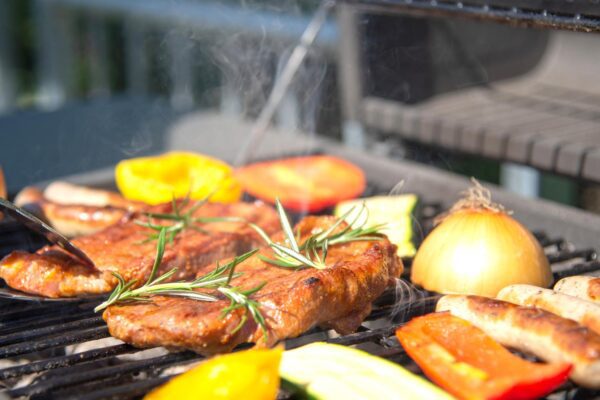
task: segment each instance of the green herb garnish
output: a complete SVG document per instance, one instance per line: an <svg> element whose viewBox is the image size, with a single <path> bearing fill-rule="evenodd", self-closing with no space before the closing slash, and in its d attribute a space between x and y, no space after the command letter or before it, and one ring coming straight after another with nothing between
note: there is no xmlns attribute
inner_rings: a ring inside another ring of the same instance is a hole
<svg viewBox="0 0 600 400"><path fill-rule="evenodd" d="M250 251L235 258L227 264L221 265L217 263L217 267L209 273L192 281L163 282L176 273L177 268L172 269L161 276L155 277L163 257L168 229L164 227L159 231L157 238L157 250L155 260L150 275L144 285L134 289L138 280L134 279L128 282L117 272L111 272L119 282L107 300L96 307L93 311L97 312L117 303L140 302L148 302L152 296L180 296L200 301L213 302L219 300L214 294L197 292L193 289L203 288L216 290L230 300L230 305L222 310L222 317L239 308L246 308L246 314L234 332L240 329L247 320L247 314L250 314L266 335L266 325L265 320L259 309L260 303L248 297L260 290L266 283L261 284L254 288L246 290L230 286L231 280L243 274L235 271L236 266L256 253L258 249Z"/></svg>
<svg viewBox="0 0 600 400"><path fill-rule="evenodd" d="M281 267L297 269L308 267L319 269L326 269L326 259L329 246L357 241L368 241L381 239L378 235L385 224L380 224L369 227L365 227L368 217L368 211L364 203L354 219L345 227L336 231L348 216L354 211L354 207L338 218L334 224L324 231L310 235L303 243L299 244L299 232L294 233L284 209L279 200L276 199L276 208L279 215L280 223L285 236L285 244L274 242L260 227L252 223L248 223L265 241L273 250L276 258L269 258L261 255L257 256L267 263ZM361 219L365 222L358 223Z"/></svg>
<svg viewBox="0 0 600 400"><path fill-rule="evenodd" d="M194 212L207 203L213 192L204 198L196 202L184 213L182 211L190 202L189 195L185 197L180 205L177 204L177 200L173 196L172 203L172 213L145 213L149 221L134 220L137 225L152 229L154 233L149 234L147 239L141 242L146 243L150 241L157 240L161 230L166 229L167 239L171 244L177 235L185 229L191 229L205 234L210 233L201 227L201 224L215 222L233 221L238 219L227 217L193 217ZM174 222L170 225L163 225L154 223L154 220L165 220Z"/></svg>

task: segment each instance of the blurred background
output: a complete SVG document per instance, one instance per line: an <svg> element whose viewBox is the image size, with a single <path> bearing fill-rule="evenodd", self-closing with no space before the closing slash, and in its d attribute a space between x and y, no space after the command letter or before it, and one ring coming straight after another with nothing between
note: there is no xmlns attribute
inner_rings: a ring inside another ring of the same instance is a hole
<svg viewBox="0 0 600 400"><path fill-rule="evenodd" d="M253 119L258 115L283 67L320 2L311 0L4 0L0 2L0 133L5 139L0 146L0 163L4 168L11 194L30 183L110 166L120 159L164 151L167 132L177 119L190 113L209 112L227 118ZM488 156L468 149L480 145L460 136L468 129L498 131L501 138L515 131L506 103L526 117L519 127L519 138L537 137L547 129L567 131L579 123L586 134L597 134L595 121L600 117L595 79L589 80L600 52L595 35L534 29L450 18L394 16L365 12L357 13L344 4L330 15L275 115L274 125L284 131L297 131L325 136L385 157L415 161L501 185L522 195L547 199L599 212L598 189L593 179L579 179L582 166L577 167L576 178L553 168L532 168L530 158L507 157L506 141L490 147ZM568 105L566 119L556 119L564 109L545 100L549 97L579 101ZM204 141L218 140L219 129L197 133ZM385 107L389 107L391 121L386 121ZM428 115L437 116L427 127ZM494 119L505 112L501 122ZM581 101L580 95L593 93Z"/></svg>

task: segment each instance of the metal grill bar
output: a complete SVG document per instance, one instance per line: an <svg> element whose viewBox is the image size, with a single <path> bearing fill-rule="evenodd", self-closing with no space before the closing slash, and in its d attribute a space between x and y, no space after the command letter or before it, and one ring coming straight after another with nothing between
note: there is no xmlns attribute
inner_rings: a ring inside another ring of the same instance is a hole
<svg viewBox="0 0 600 400"><path fill-rule="evenodd" d="M33 353L60 346L64 346L96 339L104 338L109 336L107 326L100 326L72 333L62 334L58 336L34 342L22 343L1 347L0 348L0 358L6 358Z"/></svg>
<svg viewBox="0 0 600 400"><path fill-rule="evenodd" d="M90 393L86 393L86 400L96 400L109 398L114 399L140 397L152 389L170 380L174 376L167 376L165 377L152 378L141 381L126 384ZM72 394L74 395L63 397L62 398L66 400L75 399L80 399L80 394Z"/></svg>
<svg viewBox="0 0 600 400"><path fill-rule="evenodd" d="M13 332L22 332L28 329L43 326L48 326L60 323L65 323L78 320L92 316L93 314L88 311L57 316L50 316L46 318L41 318L36 316L26 319L19 320L18 322L12 323L0 323L0 335L6 335Z"/></svg>
<svg viewBox="0 0 600 400"><path fill-rule="evenodd" d="M556 280L571 276L586 274L593 272L596 272L600 270L600 262L594 260L593 262L577 264L571 267L567 270L554 273L555 280Z"/></svg>
<svg viewBox="0 0 600 400"><path fill-rule="evenodd" d="M102 317L98 316L89 318L77 320L72 322L48 326L43 328L28 330L24 332L20 332L9 334L4 336L0 336L0 346L6 346L49 335L72 330L84 329L101 325L103 322Z"/></svg>
<svg viewBox="0 0 600 400"><path fill-rule="evenodd" d="M132 361L124 365L111 366L95 370L80 372L73 372L69 374L55 377L54 379L44 382L17 389L7 391L12 397L29 396L46 392L61 386L68 386L84 382L89 382L94 380L138 372L149 368L156 368L176 364L195 359L199 359L202 357L192 352L185 352L181 353L172 353L167 355L146 360L136 361Z"/></svg>
<svg viewBox="0 0 600 400"><path fill-rule="evenodd" d="M581 250L569 251L564 251L557 254L552 254L548 255L548 259L551 264L569 260L576 259L580 258L586 261L591 261L595 259L597 255L595 249L585 249Z"/></svg>
<svg viewBox="0 0 600 400"><path fill-rule="evenodd" d="M0 371L0 379L6 379L18 377L25 375L77 364L97 359L104 358L111 356L129 353L139 350L125 344L118 345L91 350L66 356L59 356L40 361L18 366L6 368Z"/></svg>
<svg viewBox="0 0 600 400"><path fill-rule="evenodd" d="M15 304L14 308L7 307L8 311L0 313L2 323L0 323L0 328L6 325L8 321L21 320L33 320L36 318L35 314L40 315L55 314L69 315L67 314L87 308L92 310L93 306L88 304L80 305L72 303L66 304L52 304L46 303L41 305L33 302L27 302L24 307L19 307Z"/></svg>

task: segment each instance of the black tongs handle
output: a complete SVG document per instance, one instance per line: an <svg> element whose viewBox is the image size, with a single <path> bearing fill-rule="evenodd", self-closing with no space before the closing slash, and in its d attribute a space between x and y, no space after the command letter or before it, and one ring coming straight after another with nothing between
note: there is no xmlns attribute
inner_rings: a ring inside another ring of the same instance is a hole
<svg viewBox="0 0 600 400"><path fill-rule="evenodd" d="M80 261L87 266L94 268L94 263L86 254L74 245L64 236L35 216L23 209L16 206L9 201L0 198L0 208L16 220L23 223L27 228L42 235L50 242L57 245L75 257Z"/></svg>

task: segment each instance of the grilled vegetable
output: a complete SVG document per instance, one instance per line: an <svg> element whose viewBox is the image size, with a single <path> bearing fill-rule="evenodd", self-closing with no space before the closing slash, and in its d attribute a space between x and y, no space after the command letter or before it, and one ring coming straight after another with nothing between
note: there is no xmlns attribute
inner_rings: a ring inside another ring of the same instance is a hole
<svg viewBox="0 0 600 400"><path fill-rule="evenodd" d="M272 349L247 350L216 357L202 363L193 369L175 378L147 395L145 400L197 399L267 400L276 398L279 386L278 370L283 350L279 347Z"/></svg>
<svg viewBox="0 0 600 400"><path fill-rule="evenodd" d="M600 335L600 303L595 303L579 298L548 289L544 289L529 285L523 285L522 284L509 286L501 290L496 298L523 306L531 306L540 308L546 310L562 317L572 319L596 332Z"/></svg>
<svg viewBox="0 0 600 400"><path fill-rule="evenodd" d="M544 310L532 307L522 307L506 302L479 296L447 295L438 300L436 311L450 311L452 315L467 320L503 345L534 355L547 362L566 362L572 364L573 368L570 378L580 385L591 388L600 388L600 335L580 325L575 321L557 316Z"/></svg>
<svg viewBox="0 0 600 400"><path fill-rule="evenodd" d="M256 163L239 169L236 174L245 191L257 198L273 204L278 197L285 208L295 211L301 211L316 212L334 205L341 201L354 198L362 194L366 184L364 174L360 168L344 160L335 157L322 155L318 156L295 157L280 160Z"/></svg>
<svg viewBox="0 0 600 400"><path fill-rule="evenodd" d="M568 277L561 280L554 286L554 290L558 292L577 297L582 299L600 304L600 278L589 276L574 276L572 277Z"/></svg>
<svg viewBox="0 0 600 400"><path fill-rule="evenodd" d="M115 172L116 183L123 196L130 200L136 200L154 205L171 201L174 197L179 198L189 197L195 200L202 199L210 195L210 201L228 203L238 201L241 196L241 188L233 176L231 167L219 160L199 154L180 152L171 152L159 156L138 158L121 161L117 166Z"/></svg>
<svg viewBox="0 0 600 400"><path fill-rule="evenodd" d="M416 318L397 330L396 334L403 347L429 378L451 393L462 399L532 399L540 397L550 392L567 380L571 368L570 364L563 363L547 364L539 364L526 361L514 355L482 331L466 321L446 313L437 313Z"/></svg>
<svg viewBox="0 0 600 400"><path fill-rule="evenodd" d="M548 287L553 279L548 261L541 247L532 234L505 211L502 206L492 203L490 192L475 181L475 186L468 190L466 197L455 204L439 225L429 234L417 252L412 268L411 277L413 282L422 286L426 289L443 293L475 294L493 297L503 288L511 284L522 283L543 287Z"/></svg>
<svg viewBox="0 0 600 400"><path fill-rule="evenodd" d="M343 346L323 343L314 343L296 349L284 352L280 368L280 373L282 378L303 389L308 395L320 400L330 400L344 398L348 399L363 400L375 399L379 400L392 399L451 399L452 397L432 384L408 371L399 365L356 349Z"/></svg>
<svg viewBox="0 0 600 400"><path fill-rule="evenodd" d="M339 217L351 210L353 210L346 218L347 221L355 221L354 225L368 227L376 225L386 224L379 232L387 235L388 239L398 247L397 254L400 257L409 257L415 255L415 247L412 241L413 234L412 229L412 214L418 201L418 197L413 194L404 194L406 195L386 196L381 196L345 201L340 203L335 207L334 214ZM364 213L364 218L356 218L363 201L369 213Z"/></svg>

